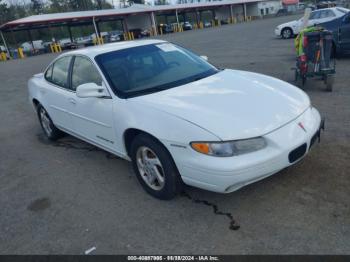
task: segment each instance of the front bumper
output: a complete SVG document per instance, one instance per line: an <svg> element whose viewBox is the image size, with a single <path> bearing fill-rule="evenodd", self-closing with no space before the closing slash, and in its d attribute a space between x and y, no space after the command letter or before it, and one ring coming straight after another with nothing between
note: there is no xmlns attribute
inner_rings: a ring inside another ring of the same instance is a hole
<svg viewBox="0 0 350 262"><path fill-rule="evenodd" d="M275 36L280 37L281 35L281 30L279 28L275 28L274 32L275 34Z"/></svg>
<svg viewBox="0 0 350 262"><path fill-rule="evenodd" d="M305 156L309 151L312 145L319 139L321 130L324 126L324 122L315 108L309 108L298 118L274 131L263 136L267 142L266 148L255 152L231 157L213 157L198 153L190 148L185 149L170 147L168 148L174 159L183 180L186 184L215 192L226 193L232 192L242 187L271 175L297 162Z"/></svg>

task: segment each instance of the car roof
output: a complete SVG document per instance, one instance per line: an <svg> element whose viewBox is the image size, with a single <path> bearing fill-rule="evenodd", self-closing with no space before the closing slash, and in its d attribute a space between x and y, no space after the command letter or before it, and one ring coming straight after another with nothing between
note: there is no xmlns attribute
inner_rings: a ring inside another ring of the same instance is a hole
<svg viewBox="0 0 350 262"><path fill-rule="evenodd" d="M322 8L311 11L313 12L325 10L332 10L338 12L342 12L338 10L340 9L346 11L350 11L349 9L342 7L331 7L327 8Z"/></svg>
<svg viewBox="0 0 350 262"><path fill-rule="evenodd" d="M119 50L140 46L152 44L162 43L166 43L166 41L162 40L155 39L151 39L149 40L141 40L125 41L114 43L110 43L102 45L92 46L94 47L88 47L81 49L79 49L62 54L61 56L70 55L84 55L89 57L93 59L96 56L101 54Z"/></svg>

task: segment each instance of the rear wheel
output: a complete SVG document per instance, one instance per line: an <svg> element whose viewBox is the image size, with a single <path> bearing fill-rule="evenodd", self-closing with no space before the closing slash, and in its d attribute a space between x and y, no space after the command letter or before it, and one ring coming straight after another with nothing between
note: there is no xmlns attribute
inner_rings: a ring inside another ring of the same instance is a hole
<svg viewBox="0 0 350 262"><path fill-rule="evenodd" d="M293 36L293 32L292 29L288 28L284 28L281 33L282 38L284 39L288 39L292 37Z"/></svg>
<svg viewBox="0 0 350 262"><path fill-rule="evenodd" d="M131 155L134 172L135 172L138 179L144 190L154 197L164 200L172 199L180 192L182 184L181 179L174 162L170 154L162 144L151 136L144 134L139 134L134 140L131 145Z"/></svg>
<svg viewBox="0 0 350 262"><path fill-rule="evenodd" d="M56 127L53 123L50 117L47 112L43 106L39 104L37 108L37 110L39 121L44 132L44 133L48 139L53 141L58 139L58 138L62 137L64 133L58 129Z"/></svg>

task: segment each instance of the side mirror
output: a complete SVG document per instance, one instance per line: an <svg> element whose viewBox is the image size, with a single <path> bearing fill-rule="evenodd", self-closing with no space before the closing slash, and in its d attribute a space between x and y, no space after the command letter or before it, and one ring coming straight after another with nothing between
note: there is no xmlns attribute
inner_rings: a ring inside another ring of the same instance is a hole
<svg viewBox="0 0 350 262"><path fill-rule="evenodd" d="M208 61L208 57L204 55L199 56L203 59L203 60Z"/></svg>
<svg viewBox="0 0 350 262"><path fill-rule="evenodd" d="M101 86L99 86L95 83L84 83L86 84L79 85L76 90L76 95L81 98L95 97L96 98L108 97L110 96L107 90L103 85Z"/></svg>

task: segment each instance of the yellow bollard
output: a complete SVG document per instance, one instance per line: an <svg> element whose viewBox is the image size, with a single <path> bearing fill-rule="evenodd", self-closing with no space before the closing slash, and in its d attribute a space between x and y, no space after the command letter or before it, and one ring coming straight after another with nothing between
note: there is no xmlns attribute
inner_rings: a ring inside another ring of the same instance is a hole
<svg viewBox="0 0 350 262"><path fill-rule="evenodd" d="M55 42L54 47L54 49L55 53L59 52L58 47L58 46Z"/></svg>
<svg viewBox="0 0 350 262"><path fill-rule="evenodd" d="M59 52L62 52L62 48L60 44L57 44Z"/></svg>
<svg viewBox="0 0 350 262"><path fill-rule="evenodd" d="M55 51L53 47L53 44L50 44L50 47L51 53L54 53Z"/></svg>
<svg viewBox="0 0 350 262"><path fill-rule="evenodd" d="M163 35L163 30L161 26L160 29L160 35Z"/></svg>
<svg viewBox="0 0 350 262"><path fill-rule="evenodd" d="M3 61L7 61L7 54L4 52L2 52L1 55Z"/></svg>
<svg viewBox="0 0 350 262"><path fill-rule="evenodd" d="M18 48L18 57L22 59L24 58L23 48L22 50L22 48Z"/></svg>

